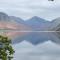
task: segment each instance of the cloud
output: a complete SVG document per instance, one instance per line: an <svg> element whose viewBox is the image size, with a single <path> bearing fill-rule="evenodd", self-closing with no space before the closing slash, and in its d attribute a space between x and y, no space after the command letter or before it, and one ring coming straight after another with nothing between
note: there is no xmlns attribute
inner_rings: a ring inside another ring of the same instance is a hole
<svg viewBox="0 0 60 60"><path fill-rule="evenodd" d="M1 0L0 3L0 11L5 12L10 15L19 16L17 17L25 18L23 19L29 18L33 16L38 16L42 18L44 18L48 20L50 20L60 16L60 1L58 0L53 1L55 2L50 2L47 0L11 0L13 1L9 0Z"/></svg>

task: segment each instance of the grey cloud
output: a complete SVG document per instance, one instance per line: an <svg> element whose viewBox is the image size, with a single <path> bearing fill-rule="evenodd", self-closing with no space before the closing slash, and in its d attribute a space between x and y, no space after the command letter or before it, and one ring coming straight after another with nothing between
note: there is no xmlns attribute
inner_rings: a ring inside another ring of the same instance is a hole
<svg viewBox="0 0 60 60"><path fill-rule="evenodd" d="M29 18L36 15L37 16L39 16L48 20L51 20L55 18L60 16L60 1L58 0L56 2L56 0L53 2L48 2L48 0L11 0L13 1L9 0L1 0L0 3L0 11L5 12L10 15L19 16L17 17L25 18L23 19ZM12 15L12 13L13 13L13 14Z"/></svg>

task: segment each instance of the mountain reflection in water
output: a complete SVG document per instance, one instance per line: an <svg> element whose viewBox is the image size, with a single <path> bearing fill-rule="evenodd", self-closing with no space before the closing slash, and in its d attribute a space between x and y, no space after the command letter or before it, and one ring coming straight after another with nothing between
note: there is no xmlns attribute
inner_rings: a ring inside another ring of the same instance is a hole
<svg viewBox="0 0 60 60"><path fill-rule="evenodd" d="M0 31L0 36L1 34L4 35L9 36L12 40L13 43L16 44L14 43L19 43L23 41L24 40L25 40L33 44L34 45L38 45L36 44L42 43L46 41L51 40L53 42L60 44L60 32L29 32L17 31Z"/></svg>

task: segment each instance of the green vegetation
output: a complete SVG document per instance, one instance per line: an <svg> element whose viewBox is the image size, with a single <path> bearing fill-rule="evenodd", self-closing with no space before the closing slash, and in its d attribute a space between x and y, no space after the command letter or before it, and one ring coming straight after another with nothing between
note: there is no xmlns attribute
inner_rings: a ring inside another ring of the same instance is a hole
<svg viewBox="0 0 60 60"><path fill-rule="evenodd" d="M2 36L0 34L0 59L3 60L11 60L13 58L14 50L11 44L12 43L10 39L8 37Z"/></svg>

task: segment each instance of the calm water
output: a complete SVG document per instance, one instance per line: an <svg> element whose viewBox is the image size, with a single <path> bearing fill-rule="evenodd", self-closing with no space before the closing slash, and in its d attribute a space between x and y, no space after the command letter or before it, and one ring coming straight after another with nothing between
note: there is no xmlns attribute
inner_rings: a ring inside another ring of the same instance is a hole
<svg viewBox="0 0 60 60"><path fill-rule="evenodd" d="M8 36L12 39L14 50L15 48L14 60L60 60L60 32L27 32L13 31L1 31L0 34L3 34Z"/></svg>

